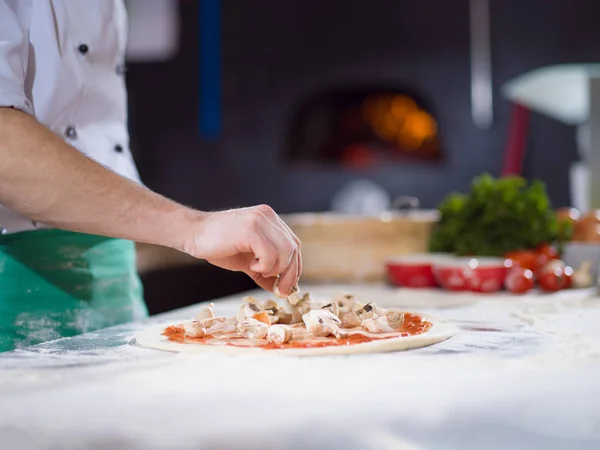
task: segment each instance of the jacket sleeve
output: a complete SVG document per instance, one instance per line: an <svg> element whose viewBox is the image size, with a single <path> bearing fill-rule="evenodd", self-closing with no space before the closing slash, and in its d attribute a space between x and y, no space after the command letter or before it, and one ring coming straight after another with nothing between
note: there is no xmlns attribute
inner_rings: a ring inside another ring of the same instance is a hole
<svg viewBox="0 0 600 450"><path fill-rule="evenodd" d="M0 107L10 107L18 109L30 115L34 114L32 100L26 96L25 85L29 55L29 30L32 6L32 0L0 0Z"/></svg>

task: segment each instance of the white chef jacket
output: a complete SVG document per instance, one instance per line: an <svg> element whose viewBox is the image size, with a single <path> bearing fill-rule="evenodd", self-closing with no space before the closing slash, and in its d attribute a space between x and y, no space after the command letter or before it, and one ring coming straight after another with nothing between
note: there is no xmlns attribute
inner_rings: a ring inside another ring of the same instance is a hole
<svg viewBox="0 0 600 450"><path fill-rule="evenodd" d="M33 116L40 122L82 152L118 173L139 183L139 176L130 152L127 125L126 90L124 79L124 65L127 35L127 17L123 0L0 0L0 107L13 107ZM44 227L0 205L0 227L4 234Z"/></svg>

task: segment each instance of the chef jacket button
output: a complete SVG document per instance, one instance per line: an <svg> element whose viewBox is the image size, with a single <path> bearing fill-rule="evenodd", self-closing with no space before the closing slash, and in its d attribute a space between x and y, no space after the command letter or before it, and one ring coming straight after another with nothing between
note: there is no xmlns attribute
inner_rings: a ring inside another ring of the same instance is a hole
<svg viewBox="0 0 600 450"><path fill-rule="evenodd" d="M75 139L77 137L77 133L74 127L72 126L68 126L65 131L65 135L69 138L71 139Z"/></svg>
<svg viewBox="0 0 600 450"><path fill-rule="evenodd" d="M81 44L80 46L79 44L78 50L80 53L84 55L88 53L89 49L88 45L86 44Z"/></svg>
<svg viewBox="0 0 600 450"><path fill-rule="evenodd" d="M117 75L124 75L127 70L127 69L125 64L121 64L116 67L116 71Z"/></svg>
<svg viewBox="0 0 600 450"><path fill-rule="evenodd" d="M124 152L123 151L123 147L121 145L117 144L114 148L115 152L120 153Z"/></svg>

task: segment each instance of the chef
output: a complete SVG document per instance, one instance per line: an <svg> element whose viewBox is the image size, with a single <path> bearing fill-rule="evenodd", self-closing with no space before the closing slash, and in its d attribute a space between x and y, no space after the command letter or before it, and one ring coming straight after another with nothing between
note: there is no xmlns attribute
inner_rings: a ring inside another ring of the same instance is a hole
<svg viewBox="0 0 600 450"><path fill-rule="evenodd" d="M272 290L276 279L280 296L294 291L302 268L298 239L271 208L265 205L218 212L204 212L190 209L153 192L141 185L128 145L126 94L123 72L128 20L122 0L0 0L0 352L143 318L148 315L136 269L134 241L171 247L226 269L248 273L263 289Z"/></svg>

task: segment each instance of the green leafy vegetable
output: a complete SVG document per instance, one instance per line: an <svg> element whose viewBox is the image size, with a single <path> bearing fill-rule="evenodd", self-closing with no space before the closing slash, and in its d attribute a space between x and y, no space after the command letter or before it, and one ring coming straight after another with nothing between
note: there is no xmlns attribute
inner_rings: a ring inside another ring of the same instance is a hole
<svg viewBox="0 0 600 450"><path fill-rule="evenodd" d="M448 252L460 255L489 256L502 256L511 250L532 249L543 243L552 242L563 236L558 236L558 225L543 183L535 180L529 186L525 179L518 177L508 177L496 179L485 173L475 179L469 194L449 194L438 207L441 215L440 221L433 233L430 243L430 250L436 252Z"/></svg>

